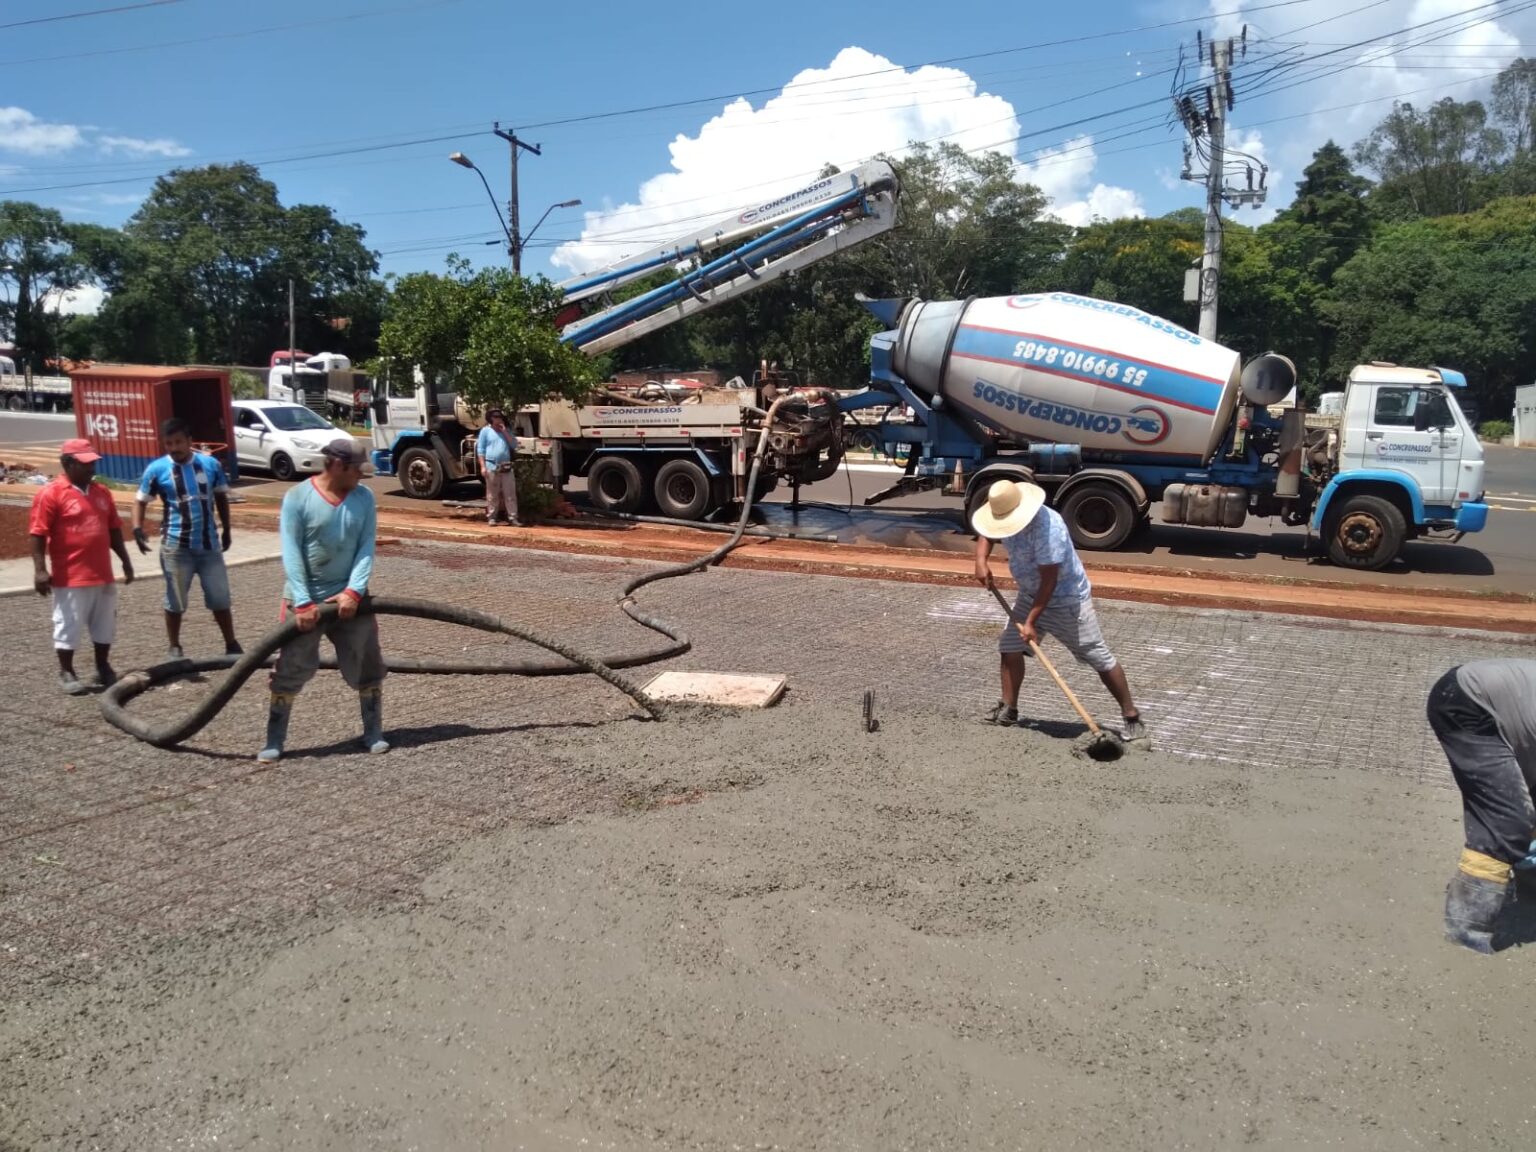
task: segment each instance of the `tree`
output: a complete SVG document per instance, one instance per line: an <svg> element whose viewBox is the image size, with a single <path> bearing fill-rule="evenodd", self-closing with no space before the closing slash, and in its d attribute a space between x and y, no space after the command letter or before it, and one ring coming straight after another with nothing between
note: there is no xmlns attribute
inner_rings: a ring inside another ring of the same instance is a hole
<svg viewBox="0 0 1536 1152"><path fill-rule="evenodd" d="M1340 334L1332 370L1342 376L1353 363L1375 360L1417 365L1443 365L1464 370L1485 414L1509 409L1513 388L1536 377L1536 333L1530 321L1536 314L1536 197L1500 199L1472 215L1402 222L1388 227L1337 272L1325 309Z"/></svg>
<svg viewBox="0 0 1536 1152"><path fill-rule="evenodd" d="M363 229L337 220L330 208L315 205L281 206L275 186L250 164L238 163L177 170L157 180L147 200L123 230L137 249L129 255L132 290L102 327L130 339L136 324L171 313L189 334L191 357L215 362L264 364L273 349L287 346L288 280L296 284L297 343L366 354L377 323L383 292L373 281L378 258L365 247ZM348 335L362 316L358 338Z"/></svg>
<svg viewBox="0 0 1536 1152"><path fill-rule="evenodd" d="M451 381L461 396L474 405L513 408L553 395L579 399L594 387L600 374L591 360L559 339L552 320L560 301L560 291L544 279L527 280L499 267L472 272L467 261L450 256L447 274L415 273L398 279L388 301L379 337L380 357L394 370L408 365L420 370L429 382Z"/></svg>
<svg viewBox="0 0 1536 1152"><path fill-rule="evenodd" d="M1378 175L1379 183L1373 197L1383 214L1394 216L1441 216L1473 211L1490 197L1489 177L1506 151L1504 134L1488 125L1486 108L1478 101L1459 102L1447 96L1421 114L1409 103L1398 103L1369 136L1355 147L1355 160Z"/></svg>
<svg viewBox="0 0 1536 1152"><path fill-rule="evenodd" d="M0 203L0 279L6 282L9 290L0 301L0 321L11 334L22 358L40 371L46 360L55 356L61 324L58 311L61 294L80 286L85 271L71 244L70 230L58 211L22 201L4 201Z"/></svg>
<svg viewBox="0 0 1536 1152"><path fill-rule="evenodd" d="M1496 79L1493 87L1492 102L1494 118L1504 134L1506 142L1516 156L1536 148L1536 58L1520 58L1502 71Z"/></svg>
<svg viewBox="0 0 1536 1152"><path fill-rule="evenodd" d="M1193 327L1197 308L1183 299L1185 271L1200 261L1203 248L1203 218L1197 209L1187 209L1159 218L1098 221L1079 230L1060 262L1054 286L1075 293L1127 304L1174 322Z"/></svg>

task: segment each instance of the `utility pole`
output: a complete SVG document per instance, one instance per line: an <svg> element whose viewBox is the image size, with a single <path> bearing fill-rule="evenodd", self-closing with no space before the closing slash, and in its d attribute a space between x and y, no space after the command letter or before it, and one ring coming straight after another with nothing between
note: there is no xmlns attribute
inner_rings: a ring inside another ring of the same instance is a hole
<svg viewBox="0 0 1536 1152"><path fill-rule="evenodd" d="M1227 114L1236 106L1231 76L1236 52L1246 53L1247 27L1240 38L1206 42L1198 34L1196 56L1203 68L1208 63L1211 75L1209 84L1196 83L1173 94L1175 110L1207 166L1203 175L1192 172L1191 146L1186 142L1183 179L1205 183L1206 213L1198 287L1199 317L1198 333L1202 339L1215 340L1217 333L1220 276L1223 242L1222 209L1224 201L1234 207L1246 204L1257 207L1266 200L1265 178L1268 168L1254 157L1238 152L1236 161L1247 168L1247 189L1227 185L1226 170L1233 162L1226 144ZM1255 167L1260 175L1255 187Z"/></svg>
<svg viewBox="0 0 1536 1152"><path fill-rule="evenodd" d="M502 130L497 122L492 125L495 134L510 144L510 197L508 203L508 222L510 235L509 252L514 273L520 275L523 238L520 229L518 179L519 150L524 149L536 155L541 155L541 146L534 144L528 144L516 136L515 131Z"/></svg>
<svg viewBox="0 0 1536 1152"><path fill-rule="evenodd" d="M1226 121L1233 42L1229 39L1211 44L1211 55L1214 78L1213 98L1209 102L1209 169L1207 175L1207 203L1200 285L1200 313L1198 333L1202 339L1214 341L1217 334L1218 297L1223 235L1222 222L1222 205L1224 185L1224 160Z"/></svg>

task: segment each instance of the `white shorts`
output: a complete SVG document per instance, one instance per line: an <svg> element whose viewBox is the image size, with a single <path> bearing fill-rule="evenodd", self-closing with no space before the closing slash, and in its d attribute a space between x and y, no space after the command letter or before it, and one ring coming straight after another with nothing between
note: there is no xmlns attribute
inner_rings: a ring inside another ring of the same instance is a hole
<svg viewBox="0 0 1536 1152"><path fill-rule="evenodd" d="M1070 650L1076 659L1100 672L1105 672L1114 668L1118 662L1104 641L1091 596L1081 601L1049 604L1037 620L1036 629L1041 635L1054 637ZM1011 620L999 637L998 650L1004 654L1028 654L1027 644ZM1015 605L1014 612L1020 618L1026 618L1032 606L1032 598L1026 599L1021 595Z"/></svg>
<svg viewBox="0 0 1536 1152"><path fill-rule="evenodd" d="M54 588L53 596L54 647L58 650L77 650L83 629L94 644L109 645L115 641L117 590L115 583L95 586Z"/></svg>

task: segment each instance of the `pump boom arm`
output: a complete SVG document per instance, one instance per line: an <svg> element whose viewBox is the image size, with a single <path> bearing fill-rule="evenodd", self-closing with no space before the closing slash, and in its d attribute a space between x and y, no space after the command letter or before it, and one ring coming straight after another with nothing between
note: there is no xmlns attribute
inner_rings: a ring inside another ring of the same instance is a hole
<svg viewBox="0 0 1536 1152"><path fill-rule="evenodd" d="M707 309L736 298L778 278L878 236L895 225L899 185L893 170L883 161L873 161L851 171L829 176L803 189L736 214L708 228L626 260L600 272L562 285L567 304L591 300L617 287L667 266L679 267L681 275L670 283L578 319L562 329L562 340L590 355L599 355Z"/></svg>

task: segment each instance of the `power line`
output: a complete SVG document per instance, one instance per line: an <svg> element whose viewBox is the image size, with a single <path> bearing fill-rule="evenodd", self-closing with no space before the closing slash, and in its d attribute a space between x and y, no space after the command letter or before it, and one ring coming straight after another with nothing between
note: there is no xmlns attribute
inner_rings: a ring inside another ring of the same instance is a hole
<svg viewBox="0 0 1536 1152"><path fill-rule="evenodd" d="M86 11L34 18L4 24L0 24L0 30L24 27L114 14L175 4L184 2L184 0L144 0L142 2Z"/></svg>

